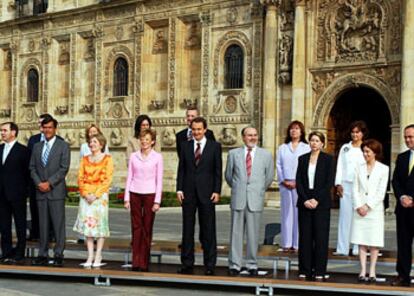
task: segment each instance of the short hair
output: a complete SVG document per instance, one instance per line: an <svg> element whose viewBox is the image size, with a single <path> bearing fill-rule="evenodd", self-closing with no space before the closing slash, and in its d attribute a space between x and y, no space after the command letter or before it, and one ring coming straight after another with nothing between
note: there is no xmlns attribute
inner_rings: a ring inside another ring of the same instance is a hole
<svg viewBox="0 0 414 296"><path fill-rule="evenodd" d="M198 115L199 113L200 115L199 110L196 106L189 106L188 108L187 106L186 113L189 111L196 111Z"/></svg>
<svg viewBox="0 0 414 296"><path fill-rule="evenodd" d="M292 141L290 134L290 130L291 130L293 126L297 125L300 128L301 132L300 141L304 143L307 143L306 138L306 133L304 125L301 121L295 120L288 125L286 132L285 142L286 144Z"/></svg>
<svg viewBox="0 0 414 296"><path fill-rule="evenodd" d="M143 137L147 136L145 135L149 135L151 136L151 140L155 142L154 143L152 146L155 146L156 137L156 133L155 129L150 128L148 129L142 130L139 136L140 140Z"/></svg>
<svg viewBox="0 0 414 296"><path fill-rule="evenodd" d="M44 113L40 115L39 118L39 119L43 119L42 120L47 117L53 117L48 113Z"/></svg>
<svg viewBox="0 0 414 296"><path fill-rule="evenodd" d="M191 122L191 127L193 123L201 123L199 122L203 123L204 130L205 129L207 129L207 122L205 118L201 117L195 117Z"/></svg>
<svg viewBox="0 0 414 296"><path fill-rule="evenodd" d="M58 121L54 118L52 116L48 116L46 117L42 120L41 125L42 127L47 124L51 122L53 122L54 128L57 128L58 125Z"/></svg>
<svg viewBox="0 0 414 296"><path fill-rule="evenodd" d="M248 126L244 127L241 131L241 135L243 138L245 130L251 128L256 130L257 132L257 129L255 127L251 126Z"/></svg>
<svg viewBox="0 0 414 296"><path fill-rule="evenodd" d="M136 119L134 127L134 137L138 139L139 139L141 130L141 125L143 121L147 120L149 124L149 127L152 127L152 122L149 116L145 114L141 114L143 115L139 115Z"/></svg>
<svg viewBox="0 0 414 296"><path fill-rule="evenodd" d="M13 131L15 131L15 135L17 138L19 130L19 129L17 124L13 122L5 122L1 124L3 125L1 126L5 125L9 125L10 126L10 130Z"/></svg>
<svg viewBox="0 0 414 296"><path fill-rule="evenodd" d="M350 132L351 133L354 128L358 128L363 134L363 139L367 137L369 132L369 131L365 122L361 120L356 120L358 121L353 121L350 125L349 133Z"/></svg>
<svg viewBox="0 0 414 296"><path fill-rule="evenodd" d="M382 144L378 141L374 139L370 139L363 141L363 143L361 145L361 149L362 151L365 146L371 150L375 153L375 159L379 161L381 161L383 158L383 148Z"/></svg>
<svg viewBox="0 0 414 296"><path fill-rule="evenodd" d="M308 137L309 142L313 136L317 136L322 143L325 144L325 137L323 133L318 131L314 131L310 133Z"/></svg>
<svg viewBox="0 0 414 296"><path fill-rule="evenodd" d="M105 152L105 148L106 148L107 141L105 137L102 133L95 135L94 135L89 138L88 143L89 145L91 141L95 137L102 146L101 152Z"/></svg>
<svg viewBox="0 0 414 296"><path fill-rule="evenodd" d="M99 127L95 124L90 124L85 130L85 134L86 142L89 142L89 130L92 128L96 128L98 132L98 134L103 134Z"/></svg>
<svg viewBox="0 0 414 296"><path fill-rule="evenodd" d="M404 129L405 132L407 129L413 128L414 130L414 124L411 124L407 125Z"/></svg>

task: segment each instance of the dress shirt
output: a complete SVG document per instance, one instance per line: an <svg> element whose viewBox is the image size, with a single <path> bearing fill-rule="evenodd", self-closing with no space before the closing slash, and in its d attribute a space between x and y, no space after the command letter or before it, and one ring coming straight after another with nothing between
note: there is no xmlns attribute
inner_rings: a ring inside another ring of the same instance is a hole
<svg viewBox="0 0 414 296"><path fill-rule="evenodd" d="M316 163L314 164L313 164L309 162L308 171L309 188L310 189L314 189L314 183L316 167Z"/></svg>
<svg viewBox="0 0 414 296"><path fill-rule="evenodd" d="M41 133L40 136L40 142L45 141L45 137L43 133Z"/></svg>
<svg viewBox="0 0 414 296"><path fill-rule="evenodd" d="M340 150L337 162L337 167L335 181L335 185L341 185L345 182L354 182L354 177L355 171L358 166L364 164L365 160L363 156L363 153L360 147L354 147L351 142L343 145Z"/></svg>
<svg viewBox="0 0 414 296"><path fill-rule="evenodd" d="M46 139L44 140L46 144L47 142L49 146L49 154L50 152L51 151L54 144L56 140L56 136L55 136L52 138L48 141L46 141ZM40 155L44 155L44 153L46 149L46 145L45 144L43 145L42 154ZM50 155L49 156L50 158Z"/></svg>
<svg viewBox="0 0 414 296"><path fill-rule="evenodd" d="M5 144L2 157L2 163L4 164L6 160L9 153L13 147L14 145L17 141L18 140L13 140L13 141L9 143L5 143Z"/></svg>
<svg viewBox="0 0 414 296"><path fill-rule="evenodd" d="M155 198L154 202L160 204L161 200L163 176L163 159L161 154L156 152L153 150L148 154L146 158L143 157L140 150L131 154L128 167L128 174L125 189L125 194L124 201L130 201L130 192L141 194L151 194L155 193Z"/></svg>
<svg viewBox="0 0 414 296"><path fill-rule="evenodd" d="M252 162L252 168L253 166L254 158L256 150L257 150L257 146L252 147L254 148L250 148L252 149L250 153ZM248 151L248 147L246 146L244 146L244 158L246 159Z"/></svg>
<svg viewBox="0 0 414 296"><path fill-rule="evenodd" d="M202 154L207 141L207 139L205 136L199 141L198 141L194 139L194 154L197 148L197 143L200 143L201 156Z"/></svg>

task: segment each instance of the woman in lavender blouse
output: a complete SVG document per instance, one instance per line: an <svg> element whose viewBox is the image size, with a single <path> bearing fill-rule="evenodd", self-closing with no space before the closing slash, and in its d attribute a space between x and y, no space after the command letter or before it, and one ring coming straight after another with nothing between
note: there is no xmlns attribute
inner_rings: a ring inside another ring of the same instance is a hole
<svg viewBox="0 0 414 296"><path fill-rule="evenodd" d="M281 245L284 252L294 251L298 251L298 211L296 205L298 197L297 195L295 179L299 156L300 156L309 152L310 148L306 140L305 129L303 123L299 121L293 121L288 125L285 143L280 146L277 153L277 160L276 165L280 192L281 224Z"/></svg>
<svg viewBox="0 0 414 296"><path fill-rule="evenodd" d="M161 154L154 151L153 146L155 145L156 135L155 131L151 129L146 129L141 131L140 136L140 149L132 154L129 160L128 171L125 193L124 203L124 207L131 211L132 243L132 271L148 271L153 224L154 223L155 213L159 210L161 202L163 173L163 159Z"/></svg>

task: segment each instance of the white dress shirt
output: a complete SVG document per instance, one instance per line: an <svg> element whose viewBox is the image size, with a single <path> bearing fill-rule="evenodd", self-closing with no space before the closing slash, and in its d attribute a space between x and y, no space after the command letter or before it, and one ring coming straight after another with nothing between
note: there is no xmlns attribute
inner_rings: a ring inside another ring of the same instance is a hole
<svg viewBox="0 0 414 296"><path fill-rule="evenodd" d="M206 136L205 138L204 136L200 141L198 141L194 139L194 154L197 148L197 144L200 143L200 150L201 154L202 154L206 144L207 140Z"/></svg>
<svg viewBox="0 0 414 296"><path fill-rule="evenodd" d="M13 147L14 145L17 141L18 140L15 140L9 143L5 143L5 144L2 157L2 163L4 164L6 160L9 153Z"/></svg>
<svg viewBox="0 0 414 296"><path fill-rule="evenodd" d="M314 183L316 167L316 163L314 164L313 164L309 162L308 171L309 188L310 189L314 189Z"/></svg>

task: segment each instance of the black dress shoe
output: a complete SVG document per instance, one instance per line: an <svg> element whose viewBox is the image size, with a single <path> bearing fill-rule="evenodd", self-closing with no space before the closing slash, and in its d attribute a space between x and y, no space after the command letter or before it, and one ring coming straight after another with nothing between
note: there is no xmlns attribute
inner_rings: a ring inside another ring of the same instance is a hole
<svg viewBox="0 0 414 296"><path fill-rule="evenodd" d="M402 286L409 287L410 285L410 279L406 280L399 276L398 276L392 280L391 283L392 286Z"/></svg>
<svg viewBox="0 0 414 296"><path fill-rule="evenodd" d="M205 271L205 275L209 276L213 276L215 273L213 268L206 268Z"/></svg>
<svg viewBox="0 0 414 296"><path fill-rule="evenodd" d="M36 266L47 266L48 264L48 259L49 258L40 256L32 260L31 265Z"/></svg>
<svg viewBox="0 0 414 296"><path fill-rule="evenodd" d="M193 268L191 267L182 267L178 269L177 272L177 273L182 274L193 274Z"/></svg>
<svg viewBox="0 0 414 296"><path fill-rule="evenodd" d="M53 266L56 267L63 267L64 260L63 256L55 256L53 262Z"/></svg>
<svg viewBox="0 0 414 296"><path fill-rule="evenodd" d="M258 269L257 268L253 268L248 270L250 276L257 276L258 274Z"/></svg>
<svg viewBox="0 0 414 296"><path fill-rule="evenodd" d="M231 276L238 276L240 273L240 271L234 268L230 268L228 271L228 275Z"/></svg>

